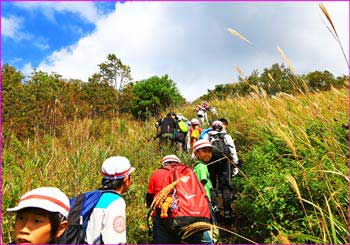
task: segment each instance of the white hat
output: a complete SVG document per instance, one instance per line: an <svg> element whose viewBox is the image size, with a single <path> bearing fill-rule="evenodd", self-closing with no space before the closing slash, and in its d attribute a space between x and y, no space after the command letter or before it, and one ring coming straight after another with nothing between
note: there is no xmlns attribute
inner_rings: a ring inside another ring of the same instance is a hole
<svg viewBox="0 0 350 245"><path fill-rule="evenodd" d="M165 155L167 156L163 157L162 162L162 166L166 166L168 162L169 163L172 162L181 163L180 159L175 155Z"/></svg>
<svg viewBox="0 0 350 245"><path fill-rule="evenodd" d="M105 160L102 165L102 174L106 177L111 177L116 179L123 178L131 174L135 169L135 168L131 166L129 161L126 157L118 156L114 156Z"/></svg>
<svg viewBox="0 0 350 245"><path fill-rule="evenodd" d="M30 191L26 193L20 198L19 203L16 207L10 208L6 210L10 212L15 212L21 210L25 208L38 208L46 210L50 212L57 212L61 214L67 219L70 208L70 203L68 197L61 191L57 188L53 187L41 187Z"/></svg>
<svg viewBox="0 0 350 245"><path fill-rule="evenodd" d="M207 147L211 147L211 148L213 147L211 143L208 140L202 139L197 141L194 144L193 149L194 147L194 152L198 150L199 149Z"/></svg>
<svg viewBox="0 0 350 245"><path fill-rule="evenodd" d="M215 120L212 124L212 126L222 126L223 128L223 122L217 120L216 122Z"/></svg>
<svg viewBox="0 0 350 245"><path fill-rule="evenodd" d="M195 125L199 125L200 124L198 119L194 118L192 119L191 120L191 124Z"/></svg>

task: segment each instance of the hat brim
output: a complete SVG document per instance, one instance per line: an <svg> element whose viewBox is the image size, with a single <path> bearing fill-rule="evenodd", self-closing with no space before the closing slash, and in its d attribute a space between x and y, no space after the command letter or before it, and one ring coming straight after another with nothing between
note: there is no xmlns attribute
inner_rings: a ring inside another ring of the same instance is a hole
<svg viewBox="0 0 350 245"><path fill-rule="evenodd" d="M55 206L53 206L50 202L43 200L42 201L38 203L38 200L27 200L29 201L25 201L21 202L21 204L15 207L6 209L9 212L17 212L27 208L37 208L45 210L49 212L58 212L67 217L68 213L68 211L66 211L60 208L59 209Z"/></svg>
<svg viewBox="0 0 350 245"><path fill-rule="evenodd" d="M131 167L130 170L127 175L129 175L134 171L137 169L133 167Z"/></svg>
<svg viewBox="0 0 350 245"><path fill-rule="evenodd" d="M202 145L197 148L195 148L195 152L196 151L203 148L214 148L214 146L210 144L206 145Z"/></svg>

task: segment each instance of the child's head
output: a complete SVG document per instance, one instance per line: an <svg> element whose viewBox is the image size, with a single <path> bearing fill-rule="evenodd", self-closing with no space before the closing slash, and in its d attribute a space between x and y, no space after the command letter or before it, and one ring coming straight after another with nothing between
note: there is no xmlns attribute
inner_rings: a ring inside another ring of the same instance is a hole
<svg viewBox="0 0 350 245"><path fill-rule="evenodd" d="M40 244L55 243L61 235L62 236L68 224L67 218L70 207L69 200L67 196L57 188L51 187L40 187L24 194L20 199L18 206L8 209L9 212L16 212L15 231L15 237L14 239L16 244L29 243Z"/></svg>
<svg viewBox="0 0 350 245"><path fill-rule="evenodd" d="M170 165L174 163L176 163L180 164L181 162L181 160L175 155L167 155L163 157L162 162L162 166L164 167Z"/></svg>
<svg viewBox="0 0 350 245"><path fill-rule="evenodd" d="M123 193L127 191L132 183L131 177L131 173L136 169L131 166L129 161L126 157L118 156L114 156L105 160L102 165L102 172L103 176L102 183L103 186L102 189L107 190L114 190L120 193Z"/></svg>
<svg viewBox="0 0 350 245"><path fill-rule="evenodd" d="M223 128L226 129L228 125L228 122L226 118L221 118L217 120L220 121L223 123Z"/></svg>
<svg viewBox="0 0 350 245"><path fill-rule="evenodd" d="M192 119L191 120L191 124L192 128L194 128L199 127L200 124L198 119L194 118Z"/></svg>
<svg viewBox="0 0 350 245"><path fill-rule="evenodd" d="M224 125L223 122L222 122L218 120L216 122L215 120L212 124L212 129L220 132L224 129Z"/></svg>
<svg viewBox="0 0 350 245"><path fill-rule="evenodd" d="M202 161L206 163L211 159L212 155L212 147L213 147L209 141L207 140L202 139L195 142L193 147L194 149L194 154L197 159Z"/></svg>

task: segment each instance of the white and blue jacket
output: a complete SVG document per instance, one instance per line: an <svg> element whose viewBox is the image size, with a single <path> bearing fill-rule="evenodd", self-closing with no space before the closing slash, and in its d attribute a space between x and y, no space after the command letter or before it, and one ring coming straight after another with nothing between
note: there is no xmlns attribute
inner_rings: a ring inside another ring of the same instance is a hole
<svg viewBox="0 0 350 245"><path fill-rule="evenodd" d="M122 196L116 193L107 192L103 194L93 210L89 220L86 232L86 242L89 244L126 244L126 205L124 200Z"/></svg>

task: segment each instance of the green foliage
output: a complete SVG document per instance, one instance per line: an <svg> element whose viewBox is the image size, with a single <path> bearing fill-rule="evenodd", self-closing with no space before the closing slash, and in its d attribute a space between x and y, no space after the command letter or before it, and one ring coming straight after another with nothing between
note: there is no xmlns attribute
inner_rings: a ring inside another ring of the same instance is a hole
<svg viewBox="0 0 350 245"><path fill-rule="evenodd" d="M343 87L345 82L348 78L346 75L335 78L329 71L314 71L302 76L301 77L292 73L290 69L276 63L269 68L265 68L261 74L255 69L248 77L239 77L239 83L216 85L214 90L208 90L208 94L201 96L201 100L208 100L216 98L222 99L228 97L236 97L248 95L253 92L255 92L254 86L256 86L267 93L269 95L275 95L281 92L292 94L305 93L305 85L312 91L323 91L330 90L332 86L338 88Z"/></svg>
<svg viewBox="0 0 350 245"><path fill-rule="evenodd" d="M100 69L100 73L92 75L92 79L94 79L100 82L100 83L109 84L110 86L114 86L114 88L120 92L126 84L127 85L131 80L131 71L130 67L122 63L122 61L114 54L108 54L107 59L107 61L98 65Z"/></svg>
<svg viewBox="0 0 350 245"><path fill-rule="evenodd" d="M135 96L131 103L132 104L131 111L135 117L145 119L151 116L157 116L160 111L170 106L177 106L185 102L184 98L181 96L175 84L168 76L169 75L165 75L161 77L155 76L145 80L136 83L132 88L132 92Z"/></svg>
<svg viewBox="0 0 350 245"><path fill-rule="evenodd" d="M348 236L347 197L348 170L346 162L347 144L346 131L341 125L347 122L347 112L344 106L347 102L347 90L342 88L346 76L333 78L328 90L320 92L327 83L319 82L333 77L329 72L320 73L316 72L302 78L305 82L320 86L312 93L300 89L302 82L281 66L275 65L260 74L256 71L237 85L217 85L215 96L227 99L209 101L211 105L217 107L220 117L228 118L229 124L228 132L233 136L240 157L244 161L239 175L232 179L238 194L234 204L235 232L259 243L345 243ZM128 243L149 243L152 239L147 236L146 217L147 210L144 206L144 197L149 176L160 164L161 157L169 151L158 153L157 142L150 141L155 131L153 121L136 121L130 115L117 113L133 111L134 117L146 118L170 107L190 119L194 113L191 105L186 106L173 81L166 76L150 78L134 84L130 83L119 93L111 85L100 81L101 74L94 75L87 84L77 80L65 80L55 73L34 72L30 80L23 84L23 75L12 67L4 64L3 69L3 196L3 242L10 242L14 219L6 212L6 208L13 206L24 192L39 186L57 186L70 196L99 187L101 177L99 173L103 160L112 155L123 155L128 157L137 170L133 174L133 185L125 196L127 204ZM223 235L219 242L230 243L246 243L241 237ZM178 155L189 167L193 161L187 153ZM281 87L292 94L277 92ZM287 84L279 84L286 79L290 79ZM242 97L247 90L250 95ZM298 94L293 92L299 87Z"/></svg>
<svg viewBox="0 0 350 245"><path fill-rule="evenodd" d="M50 74L40 71L35 71L26 83L22 83L23 75L12 67L8 65L4 65L3 70L3 117L4 139L5 144L8 142L9 132L16 134L20 139L32 137L36 134L43 134L48 133L52 135L60 135L66 122L87 117L98 118L109 118L117 112L118 108L116 99L117 97L117 91L111 86L105 83L99 83L92 79L87 83L77 80L63 80L60 75L55 73Z"/></svg>

